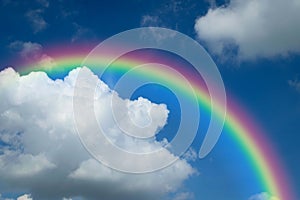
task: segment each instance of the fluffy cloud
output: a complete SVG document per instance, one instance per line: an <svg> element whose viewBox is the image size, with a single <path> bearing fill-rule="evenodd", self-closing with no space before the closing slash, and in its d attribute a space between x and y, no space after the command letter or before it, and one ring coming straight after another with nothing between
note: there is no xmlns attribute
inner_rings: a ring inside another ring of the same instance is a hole
<svg viewBox="0 0 300 200"><path fill-rule="evenodd" d="M77 197L83 197L87 199L104 199L108 200L117 199L162 199L167 193L176 191L188 177L196 172L184 159L180 159L170 166L158 172L138 175L129 174L118 172L104 166L92 158L87 152L81 143L75 131L72 100L73 90L75 82L79 69L73 70L62 80L52 80L43 72L36 72L21 76L10 68L0 72L0 180L0 192L15 191L27 191L31 193L33 199L65 199ZM129 151L148 150L155 150L162 147L163 143L153 140L146 140L139 142L124 134L109 117L107 110L110 106L108 99L109 96L116 93L108 88L109 87L99 80L96 90L95 111L98 120L106 120L104 128L109 139L119 146ZM130 117L139 124L144 125L148 123L148 118L143 121L138 118L149 115L148 110L154 110L150 113L152 120L151 128L147 135L154 135L167 121L168 111L165 105L159 105L152 103L146 99L141 98L135 101L124 100L117 96L118 110L117 115L124 116L120 122L125 128ZM87 81L95 76L88 69L84 68L87 72ZM162 159L174 156L166 149ZM148 165L159 160L150 160L143 165ZM129 160L128 164L139 164ZM125 159L112 154L117 159Z"/></svg>
<svg viewBox="0 0 300 200"><path fill-rule="evenodd" d="M45 156L45 155L40 154L36 155L21 153L15 151L5 150L1 156L0 154L0 166L1 170L0 171L3 176L3 178L7 178L9 179L13 178L17 179L21 177L29 177L39 173L44 170L55 168L55 165L48 160ZM1 140L4 141L6 140ZM7 160L10 159L12 160Z"/></svg>
<svg viewBox="0 0 300 200"><path fill-rule="evenodd" d="M247 60L254 59L258 57L263 57L268 58L280 55L285 56L291 53L300 53L300 42L299 38L300 32L300 11L299 13L300 3L298 0L288 0L284 1L280 0L231 0L228 5L213 9L210 9L206 15L196 20L195 29L200 39L205 41L213 52L219 55L228 56L229 52L237 52L239 60Z"/></svg>
<svg viewBox="0 0 300 200"><path fill-rule="evenodd" d="M262 193L256 194L250 197L248 200L279 200L277 197L269 195L268 193L264 192Z"/></svg>

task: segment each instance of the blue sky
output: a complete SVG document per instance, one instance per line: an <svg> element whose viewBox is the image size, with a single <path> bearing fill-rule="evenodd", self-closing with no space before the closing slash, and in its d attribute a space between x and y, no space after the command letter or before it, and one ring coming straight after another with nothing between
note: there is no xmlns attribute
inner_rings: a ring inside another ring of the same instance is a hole
<svg viewBox="0 0 300 200"><path fill-rule="evenodd" d="M1 41L0 50L1 71L11 65L18 72L20 63L39 61L43 55L48 55L47 49L57 46L83 47L91 50L97 44L111 36L126 30L140 27L155 26L173 29L183 33L198 41L209 53L218 67L223 79L227 94L240 103L261 127L283 163L296 191L300 189L299 155L300 105L300 31L299 12L300 4L295 0L282 1L278 0L246 0L218 1L210 0L198 1L194 0L150 1L133 0L129 1L85 1L43 0L21 1L2 0L0 4ZM15 80L12 88L1 86L0 127L0 199L14 199L23 195L22 199L31 199L23 194L29 194L34 199L61 199L65 198L108 199L165 199L182 200L186 199L221 200L274 200L264 193L247 161L239 151L239 147L224 133L209 156L202 160L194 158L194 151L189 152L192 158L182 158L175 170L176 174L172 174L173 167L160 174L141 176L104 173L97 180L91 179L89 174L83 177L84 172L95 170L95 165L82 148L76 149L71 142L80 145L74 135L68 135L71 130L58 124L55 116L47 115L47 107L53 106L53 110L58 109L56 113L69 109L64 99L57 103L50 100L63 88L68 91L67 84L72 85L74 76L70 75L68 82L45 84L50 81L42 75L30 76L27 81L14 78L14 72L6 72L0 78L2 84ZM137 91L132 99L142 96L156 103L165 103L170 110L168 124L161 131L161 135L177 128L178 118L178 102L169 90L155 86L146 86ZM43 143L49 136L50 130L66 136L69 141L56 138L61 147L55 150L51 150L55 145ZM159 122L155 127L165 123L165 108L143 101L135 103L157 109L157 118ZM66 181L60 187L60 177L68 173L73 181ZM192 147L197 152L203 136L198 136ZM41 170L35 168L39 173L34 176L34 171L26 169L36 165L40 166ZM10 113L15 113L24 120L20 122ZM31 97L34 91L40 92L36 99ZM23 177L18 173L22 168L25 172ZM157 183L160 176L164 176L164 181ZM227 154L232 155L233 160L225 158ZM147 184L133 184L133 182L146 182ZM162 95L152 95L153 90ZM99 88L105 94L105 86ZM43 105L43 97L49 105ZM34 110L34 104L42 111ZM72 127L71 122L64 122ZM50 129L47 123L53 124Z"/></svg>

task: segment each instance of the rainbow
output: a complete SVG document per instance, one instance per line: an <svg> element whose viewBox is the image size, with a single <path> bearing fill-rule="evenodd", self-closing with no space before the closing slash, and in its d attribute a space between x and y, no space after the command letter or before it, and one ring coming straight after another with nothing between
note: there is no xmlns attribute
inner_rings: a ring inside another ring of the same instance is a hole
<svg viewBox="0 0 300 200"><path fill-rule="evenodd" d="M232 100L230 100L227 110L225 125L226 133L230 134L231 138L236 142L247 157L257 175L257 178L265 191L281 200L295 200L294 192L279 158L270 145L258 125L254 123L238 105ZM153 62L165 64L177 70L187 78L193 88L198 100L200 106L209 111L210 105L210 96L204 83L200 76L196 76L193 72L188 70L183 66L173 61L165 61L160 56L145 57L141 56L129 56L121 58L112 64L112 70L118 73L128 71L138 65ZM55 77L62 74L66 74L73 69L80 66L87 54L70 50L63 51L61 48L53 48L53 50L48 52L54 59L41 60L30 63L18 69L21 74L26 74L35 71L44 71ZM179 81L168 72L158 68L152 67L143 74L138 75L151 76L155 76L156 79L166 80L172 84L178 85L184 93L188 93L183 83L182 86ZM99 67L99 57L94 60L90 59L87 67L97 71ZM216 105L215 113L222 109L217 106ZM110 57L108 55L103 55L104 60ZM194 93L185 95L194 95Z"/></svg>

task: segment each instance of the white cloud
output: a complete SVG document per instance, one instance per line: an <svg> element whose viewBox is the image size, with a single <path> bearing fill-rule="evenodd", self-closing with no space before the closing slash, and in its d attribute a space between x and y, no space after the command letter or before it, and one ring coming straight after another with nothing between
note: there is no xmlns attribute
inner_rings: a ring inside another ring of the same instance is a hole
<svg viewBox="0 0 300 200"><path fill-rule="evenodd" d="M269 194L265 192L261 192L263 193L256 194L250 197L248 200L279 200L277 197L273 196L272 196Z"/></svg>
<svg viewBox="0 0 300 200"><path fill-rule="evenodd" d="M32 26L34 34L35 33L37 33L45 29L48 25L46 21L45 20L42 15L44 12L44 10L42 9L34 9L36 10L31 10L26 13L25 15L31 24L30 25Z"/></svg>
<svg viewBox="0 0 300 200"><path fill-rule="evenodd" d="M32 200L31 195L29 194L25 194L17 198L17 200Z"/></svg>
<svg viewBox="0 0 300 200"><path fill-rule="evenodd" d="M196 20L195 29L200 39L205 41L213 52L219 55L227 56L229 51L237 51L238 59L243 60L250 60L259 57L269 58L280 55L281 56L286 56L291 53L300 53L300 42L299 38L300 32L300 11L299 13L300 3L298 0L288 0L284 1L280 0L231 0L229 4L215 9L210 9L206 15Z"/></svg>
<svg viewBox="0 0 300 200"><path fill-rule="evenodd" d="M92 180L96 182L100 180L101 182L105 182L108 184L115 184L120 187L120 183L124 183L121 188L128 191L132 190L137 191L143 191L154 192L158 194L164 194L170 192L174 192L181 185L181 181L190 175L191 175L192 169L185 164L188 164L182 161L174 163L174 166L170 167L158 172L141 175L133 175L123 174L105 167L95 160L90 158L89 160L82 162L79 168L78 168L70 174L70 178L74 180Z"/></svg>
<svg viewBox="0 0 300 200"><path fill-rule="evenodd" d="M92 159L81 143L75 131L75 126L73 116L72 98L74 85L79 69L74 70L63 80L52 80L43 72L36 72L21 76L12 69L9 68L0 72L0 142L4 145L0 145L0 173L1 187L9 188L13 191L30 191L33 199L58 199L78 197L83 197L89 199L146 199L162 199L167 193L176 191L188 177L196 172L184 159L180 159L172 165L158 172L139 175L131 175L118 172L104 166ZM108 115L106 111L110 106L108 99L114 92L109 90L108 86L99 80L96 92L95 112L99 120L106 120L105 127L108 137L117 145L129 151L143 151L161 148L164 144L154 140L136 141L122 133ZM154 104L147 100L142 98L136 101L124 100L118 97L117 101L119 109L118 115L127 116L132 113L142 116L150 109L156 111L150 113L153 124L148 134L153 135L167 122L167 106ZM128 164L138 164L149 165L159 160L150 160L144 163L138 163L128 160ZM162 159L173 156L169 151L165 149ZM91 72L87 74L87 81L94 76ZM124 126L129 123L128 117L125 117ZM110 155L117 159L127 159L118 157L118 155ZM136 123L146 123L141 120ZM90 71L86 68L84 70Z"/></svg>
<svg viewBox="0 0 300 200"><path fill-rule="evenodd" d="M55 165L52 163L42 154L35 155L22 153L15 151L13 151L5 150L1 156L0 154L0 172L3 176L4 177L12 178L29 177L33 176L39 173L44 170L55 168Z"/></svg>

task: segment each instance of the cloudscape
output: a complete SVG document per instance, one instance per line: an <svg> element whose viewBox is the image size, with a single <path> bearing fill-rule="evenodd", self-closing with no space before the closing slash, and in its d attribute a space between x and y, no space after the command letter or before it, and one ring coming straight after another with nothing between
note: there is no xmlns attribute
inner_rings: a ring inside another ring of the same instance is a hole
<svg viewBox="0 0 300 200"><path fill-rule="evenodd" d="M117 1L42 0L22 1L0 0L1 45L0 52L0 200L177 200L298 200L300 196L299 150L300 86L300 43L299 0L205 0Z"/></svg>

